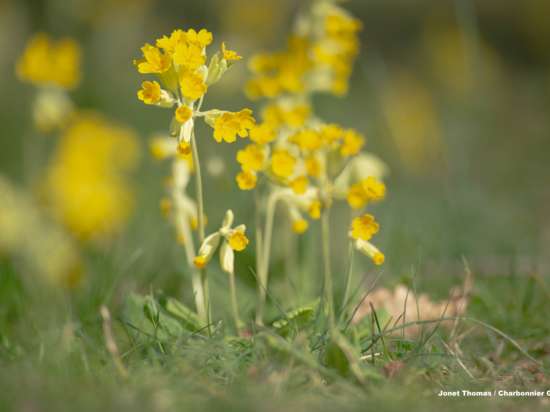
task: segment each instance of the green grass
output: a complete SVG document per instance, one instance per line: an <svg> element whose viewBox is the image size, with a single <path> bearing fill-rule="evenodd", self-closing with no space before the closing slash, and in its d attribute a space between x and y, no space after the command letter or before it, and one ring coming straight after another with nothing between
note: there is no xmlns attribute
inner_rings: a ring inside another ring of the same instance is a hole
<svg viewBox="0 0 550 412"><path fill-rule="evenodd" d="M16 274L12 263L4 259L0 284L1 309L0 314L0 384L4 391L0 399L0 410L89 411L204 410L266 411L283 410L424 410L429 407L461 410L466 406L494 410L543 409L542 400L504 399L450 399L436 397L439 390L547 389L550 346L550 324L547 320L548 298L548 280L537 276L485 276L476 278L472 298L466 316L499 328L500 333L469 320L459 321L454 342L438 321L426 323L423 333L414 339L386 335L381 340L377 329L362 331L363 339L348 333L346 340L352 351L381 352L381 356L349 364L337 339L330 340L325 331L323 317L311 307L295 317L286 329L267 328L245 338L234 337L230 320L217 322L212 336L190 330L196 327L162 309L163 296L155 294L155 299L133 295L112 300L113 330L128 377L120 375L105 344L99 307L104 302L90 289L69 298L55 292L38 293ZM538 366L516 348L511 339L539 362ZM402 361L395 376L388 376L388 367Z"/></svg>

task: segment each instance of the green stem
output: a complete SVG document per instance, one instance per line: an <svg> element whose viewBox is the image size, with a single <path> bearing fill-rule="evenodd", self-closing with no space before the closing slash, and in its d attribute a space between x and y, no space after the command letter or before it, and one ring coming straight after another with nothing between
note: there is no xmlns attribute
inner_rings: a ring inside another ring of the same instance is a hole
<svg viewBox="0 0 550 412"><path fill-rule="evenodd" d="M204 204L202 178L198 147L195 134L193 129L192 136L192 140L193 160L195 172L195 177L196 195L198 207L198 223L199 241L201 245L205 238ZM203 296L203 303L206 309L206 315L204 320L210 334L211 314L207 274L206 269L202 269L200 273Z"/></svg>
<svg viewBox="0 0 550 412"><path fill-rule="evenodd" d="M331 271L330 250L330 207L328 207L323 211L321 219L322 241L322 248L324 272L324 281L325 303L327 314L328 314L330 329L333 330L335 326L333 292L333 284Z"/></svg>
<svg viewBox="0 0 550 412"><path fill-rule="evenodd" d="M350 298L351 286L353 275L353 265L354 251L353 242L350 240L348 244L348 264L346 277L346 281L345 290L342 302L341 313L342 317L344 314L347 306L349 302L348 301Z"/></svg>
<svg viewBox="0 0 550 412"><path fill-rule="evenodd" d="M273 232L273 227L276 205L278 198L277 193L273 193L269 196L266 211L266 218L264 236L262 240L263 248L258 275L258 303L256 315L256 324L263 325L263 315L265 304L268 281L268 273L270 257L272 236Z"/></svg>
<svg viewBox="0 0 550 412"><path fill-rule="evenodd" d="M207 322L207 312L204 300L204 292L200 274L193 265L193 261L195 254L193 243L193 236L190 228L188 222L180 222L184 237L184 248L188 265L192 272L192 285L195 304L199 318L206 324Z"/></svg>
<svg viewBox="0 0 550 412"><path fill-rule="evenodd" d="M230 296L232 309L237 335L239 335L243 324L240 318L239 313L235 281L235 277L234 273L230 273L229 276Z"/></svg>

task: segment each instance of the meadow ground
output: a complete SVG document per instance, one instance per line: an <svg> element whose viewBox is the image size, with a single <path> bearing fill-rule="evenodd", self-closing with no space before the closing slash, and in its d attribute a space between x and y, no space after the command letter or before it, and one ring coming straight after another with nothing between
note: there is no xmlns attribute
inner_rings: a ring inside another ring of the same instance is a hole
<svg viewBox="0 0 550 412"><path fill-rule="evenodd" d="M549 12L546 1L528 0L516 5L469 0L449 2L422 0L413 7L402 2L352 0L343 5L362 21L361 46L347 97L314 96L315 111L325 119L353 127L367 136L366 150L381 157L389 168L386 199L372 208L381 228L375 240L387 257L381 268L355 255L351 305L344 305L349 211L342 203L333 207L331 250L338 327L331 329L317 299L322 293L321 227L312 220L305 236L289 238L284 230L275 231L264 327L256 326L256 250L252 246L237 255L236 276L239 308L245 325L239 337L232 323L228 276L212 264L209 273L213 320L209 334L187 309L195 307L189 272L182 249L158 207L169 165L152 159L146 148L151 135L168 127L167 113L144 106L135 96L142 79L131 64L143 43L177 27L208 27L218 39L227 39L247 59L257 51L282 47L295 13L294 1L229 0L179 3L175 1L34 2L9 0L0 6L0 40L5 56L0 56L0 177L27 195L45 215L42 183L57 152L59 136L37 134L30 114L35 91L15 78L14 65L31 34L39 30L76 37L83 49L82 82L70 97L78 107L98 112L134 130L139 162L125 183L132 194L132 211L112 236L94 241L77 241L84 276L81 285L70 290L48 286L20 251L0 251L0 411L165 411L180 410L229 411L466 410L550 410L550 219L547 211L550 200L550 120L550 32L544 18ZM236 188L237 146L216 144L207 125L196 128L205 167L205 196L210 230L229 207L254 239L254 195ZM235 110L248 106L259 112L259 104L247 100L242 90L251 73L239 62L208 97L208 106ZM397 300L391 313L392 290L408 287L409 304ZM498 391L541 391L541 395L505 396ZM277 228L289 225L285 213L276 213ZM350 322L356 307L363 319ZM493 395L466 396L463 390ZM77 172L72 187L80 188Z"/></svg>

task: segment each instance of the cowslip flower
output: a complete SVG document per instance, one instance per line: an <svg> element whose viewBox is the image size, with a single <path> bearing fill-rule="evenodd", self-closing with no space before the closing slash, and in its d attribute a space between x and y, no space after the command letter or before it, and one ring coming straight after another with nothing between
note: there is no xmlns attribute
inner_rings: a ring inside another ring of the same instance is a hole
<svg viewBox="0 0 550 412"><path fill-rule="evenodd" d="M379 231L379 225L371 214L365 214L354 219L353 219L349 233L350 240L352 239L355 249L371 258L375 265L382 265L385 260L385 256L377 247L370 243L370 239Z"/></svg>
<svg viewBox="0 0 550 412"><path fill-rule="evenodd" d="M245 234L246 226L242 224L233 228L234 214L229 209L226 213L221 226L217 231L207 236L202 243L199 249L198 254L194 259L194 263L196 267L202 269L209 263L215 253L219 249L220 265L223 271L229 274L234 274L234 252L239 252L245 249L248 245L249 241Z"/></svg>
<svg viewBox="0 0 550 412"><path fill-rule="evenodd" d="M31 196L18 188L2 176L0 176L0 235L0 255L5 256L15 256L27 269L26 274L40 277L52 286L71 287L77 286L85 273L82 268L81 257L76 243L72 237L53 222L37 207Z"/></svg>
<svg viewBox="0 0 550 412"><path fill-rule="evenodd" d="M347 195L347 200L350 206L355 209L359 209L364 207L370 202L375 202L384 199L386 190L385 184L372 176L370 176L351 186Z"/></svg>
<svg viewBox="0 0 550 412"><path fill-rule="evenodd" d="M31 83L36 86L53 86L65 89L72 89L77 86L80 80L80 68L81 52L79 46L73 39L65 38L56 41L44 33L40 33L33 36L28 43L24 52L16 64L16 72L20 80Z"/></svg>
<svg viewBox="0 0 550 412"><path fill-rule="evenodd" d="M351 231L351 236L355 239L361 239L367 241L371 239L373 235L379 231L379 225L373 216L369 214L365 214L352 220L352 224Z"/></svg>
<svg viewBox="0 0 550 412"><path fill-rule="evenodd" d="M133 193L127 177L127 173L135 169L139 155L139 149L136 136L132 130L115 124L94 113L83 113L76 117L61 137L45 173L45 183L44 190L46 201L55 217L77 237L84 240L102 240L111 236L121 230L129 217L133 207Z"/></svg>
<svg viewBox="0 0 550 412"><path fill-rule="evenodd" d="M214 111L206 116L206 121L214 130L214 139L219 143L223 141L230 143L235 142L237 136L244 138L249 135L249 130L253 128L255 124L255 120L250 109L245 109L238 112L218 111Z"/></svg>
<svg viewBox="0 0 550 412"><path fill-rule="evenodd" d="M32 113L34 123L40 132L47 133L65 126L74 110L73 104L66 92L73 89L80 83L81 71L81 53L79 45L73 39L67 38L55 40L45 33L40 33L33 36L29 41L23 53L16 63L16 75L21 81L32 84L38 88L33 104Z"/></svg>
<svg viewBox="0 0 550 412"><path fill-rule="evenodd" d="M245 138L255 122L250 109L244 109L235 113L217 110L201 111L203 99L209 87L216 83L233 63L242 58L235 51L227 49L223 42L220 50L209 59L205 49L213 42L213 34L205 29L198 30L191 29L187 30L174 30L171 35L158 38L154 45L146 44L141 48L143 58L133 61L139 73L156 76L157 80L143 82L137 98L147 104L167 108L174 108L170 133L177 138L183 151L188 150L193 133L196 118L202 118L214 128L214 137L217 141L234 142L237 135Z"/></svg>

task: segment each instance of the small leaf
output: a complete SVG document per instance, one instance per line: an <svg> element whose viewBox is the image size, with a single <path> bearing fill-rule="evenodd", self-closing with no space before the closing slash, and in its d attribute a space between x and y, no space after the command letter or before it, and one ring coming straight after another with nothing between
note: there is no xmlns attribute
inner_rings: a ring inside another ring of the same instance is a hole
<svg viewBox="0 0 550 412"><path fill-rule="evenodd" d="M271 324L281 336L288 336L293 329L297 331L306 327L313 319L319 303L319 299L318 299L310 303L289 311L285 313L285 315Z"/></svg>
<svg viewBox="0 0 550 412"><path fill-rule="evenodd" d="M204 328L204 326L196 313L179 301L171 297L167 297L163 299L162 298L161 302L168 314L174 317L181 322L183 327L191 332L195 332L199 331Z"/></svg>

